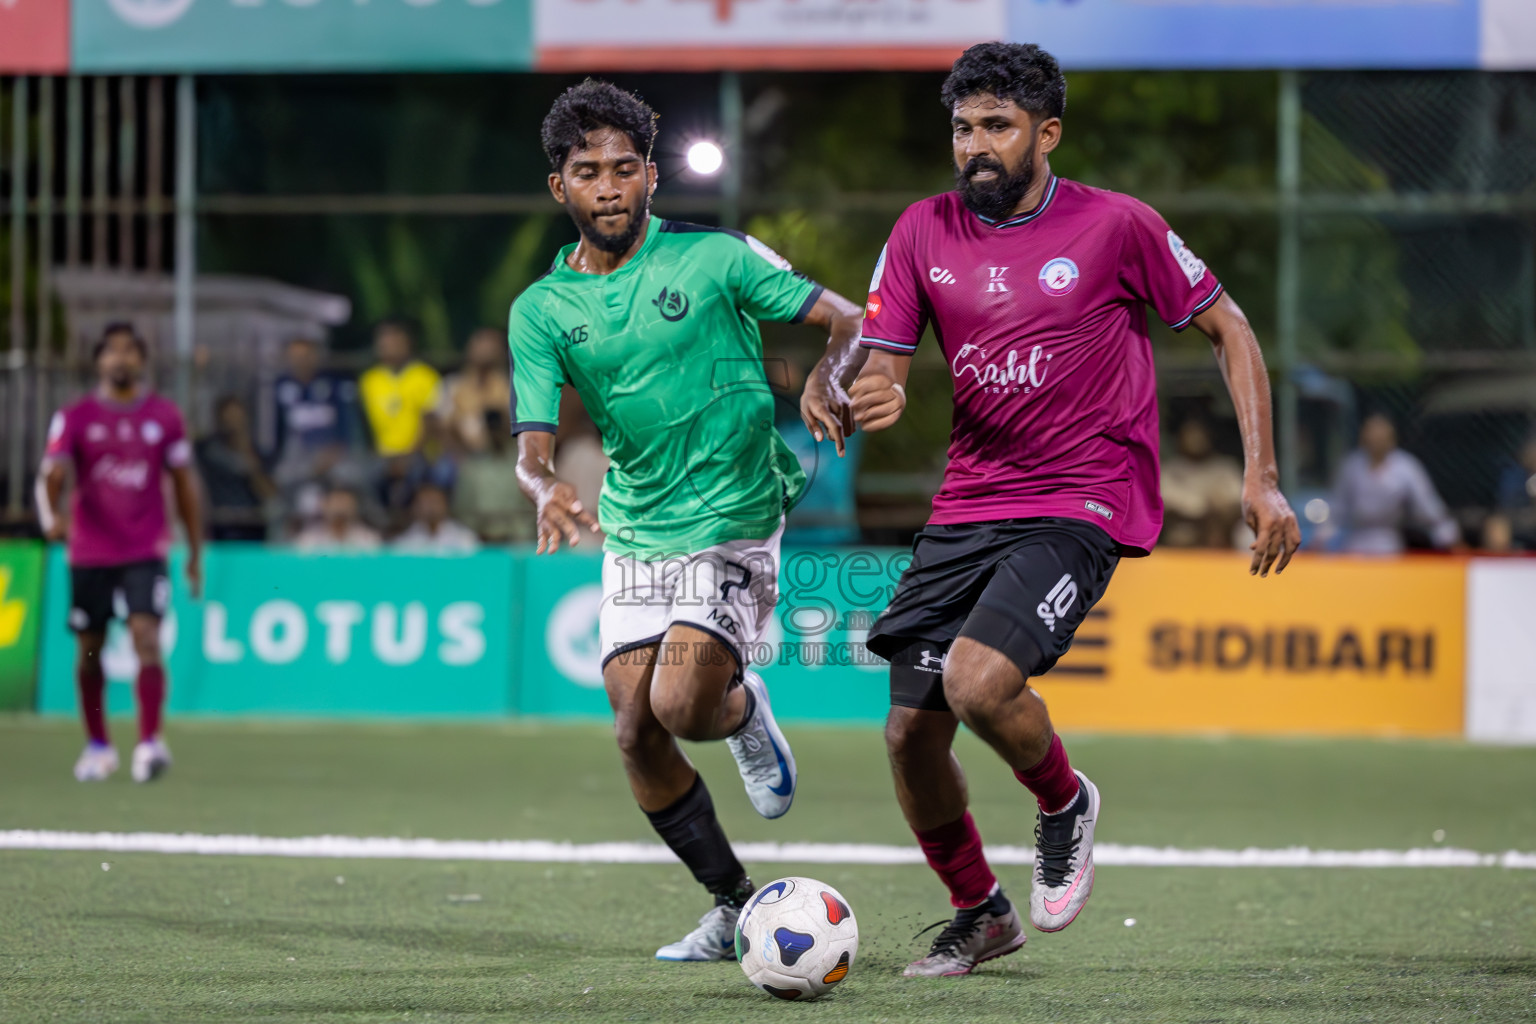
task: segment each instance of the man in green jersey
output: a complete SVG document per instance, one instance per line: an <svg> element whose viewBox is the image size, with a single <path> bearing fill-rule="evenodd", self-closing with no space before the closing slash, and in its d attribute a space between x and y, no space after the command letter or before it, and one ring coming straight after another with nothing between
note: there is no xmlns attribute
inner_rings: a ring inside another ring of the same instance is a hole
<svg viewBox="0 0 1536 1024"><path fill-rule="evenodd" d="M734 923L754 888L723 833L706 786L675 740L727 740L757 812L774 819L788 811L796 786L795 764L751 661L775 606L782 516L805 485L798 462L776 431L757 320L804 322L827 331L840 350L857 342L862 309L797 274L765 244L737 232L664 220L649 213L658 171L651 161L656 115L642 100L607 83L588 81L563 93L544 120L541 140L553 167L548 186L582 233L513 304L509 328L520 483L537 508L540 554L578 543L582 528L606 532L600 629L605 687L615 714L616 735L632 791L657 832L717 901L691 934L657 951L661 960L718 960L734 956ZM551 455L561 386L573 385L599 429L611 463L595 519L557 474ZM814 435L841 440L846 398L823 385L803 403Z"/></svg>

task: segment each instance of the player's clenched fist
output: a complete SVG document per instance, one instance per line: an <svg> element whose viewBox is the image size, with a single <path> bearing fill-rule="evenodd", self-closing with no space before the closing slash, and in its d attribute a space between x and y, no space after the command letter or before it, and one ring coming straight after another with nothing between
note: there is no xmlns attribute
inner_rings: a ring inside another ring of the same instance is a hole
<svg viewBox="0 0 1536 1024"><path fill-rule="evenodd" d="M563 537L574 547L579 543L580 527L585 525L590 532L597 533L599 526L594 516L584 508L572 484L557 481L543 491L537 504L538 554L551 553L559 549Z"/></svg>
<svg viewBox="0 0 1536 1024"><path fill-rule="evenodd" d="M906 397L904 388L884 374L874 373L860 376L849 389L854 421L860 429L873 432L888 428L899 419L906 406Z"/></svg>

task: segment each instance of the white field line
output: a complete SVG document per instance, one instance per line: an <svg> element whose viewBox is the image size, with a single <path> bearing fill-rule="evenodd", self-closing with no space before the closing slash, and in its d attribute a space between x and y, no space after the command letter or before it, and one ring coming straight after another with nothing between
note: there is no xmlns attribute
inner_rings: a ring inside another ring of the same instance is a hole
<svg viewBox="0 0 1536 1024"><path fill-rule="evenodd" d="M538 840L485 841L387 837L314 836L285 838L269 836L0 830L0 850L93 851L97 852L418 860L461 860L553 863L647 864L676 862L673 854L661 844L629 842L578 844ZM1106 866L1180 867L1291 867L1426 868L1481 867L1536 869L1536 853L1510 852L1491 854L1455 848L1337 851L1297 847L1274 849L1188 849L1099 843L1094 850L1096 863ZM745 862L892 865L924 863L918 848L888 845L813 843L741 843L734 848ZM1033 863L1032 847L990 846L986 855L993 864L1028 865Z"/></svg>

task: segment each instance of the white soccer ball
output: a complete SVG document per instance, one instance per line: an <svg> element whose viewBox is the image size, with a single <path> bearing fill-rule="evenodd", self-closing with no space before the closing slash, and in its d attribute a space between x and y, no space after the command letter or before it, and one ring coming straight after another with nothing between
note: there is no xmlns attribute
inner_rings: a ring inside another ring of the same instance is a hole
<svg viewBox="0 0 1536 1024"><path fill-rule="evenodd" d="M736 932L736 956L747 977L763 991L785 1000L813 1000L827 993L848 975L858 951L858 926L847 901L833 887L814 879L796 876L778 879L758 889L742 910Z"/></svg>

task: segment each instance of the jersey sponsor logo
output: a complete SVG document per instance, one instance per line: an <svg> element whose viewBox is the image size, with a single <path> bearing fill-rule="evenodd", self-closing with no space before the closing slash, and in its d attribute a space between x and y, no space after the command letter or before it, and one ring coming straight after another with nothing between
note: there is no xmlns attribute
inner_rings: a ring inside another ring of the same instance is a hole
<svg viewBox="0 0 1536 1024"><path fill-rule="evenodd" d="M1085 509L1095 513L1109 520L1113 518L1113 512L1105 506L1093 501L1085 501Z"/></svg>
<svg viewBox="0 0 1536 1024"><path fill-rule="evenodd" d="M874 269L871 281L868 290L873 293L877 291L882 281L885 268L888 246L883 246Z"/></svg>
<svg viewBox="0 0 1536 1024"><path fill-rule="evenodd" d="M790 262L766 244L754 236L748 235L746 239L748 246L758 255L780 270L789 271L793 269Z"/></svg>
<svg viewBox="0 0 1536 1024"><path fill-rule="evenodd" d="M951 363L952 372L957 381L966 373L970 373L978 384L993 389L995 393L1028 393L1044 384L1051 355L1044 352L1043 346L1034 346L1025 362L1020 362L1018 350L1010 350L1001 363L988 360L988 353L978 345L968 343L961 346Z"/></svg>
<svg viewBox="0 0 1536 1024"><path fill-rule="evenodd" d="M866 305L866 317L871 319L877 317L881 308L881 300L878 294L871 294L868 299Z"/></svg>
<svg viewBox="0 0 1536 1024"><path fill-rule="evenodd" d="M119 441L128 442L133 439L133 427L130 421L124 419L117 422L116 432Z"/></svg>
<svg viewBox="0 0 1536 1024"><path fill-rule="evenodd" d="M952 284L956 283L956 279L955 275L945 268L937 267L932 267L929 271L929 279L936 284Z"/></svg>
<svg viewBox="0 0 1536 1024"><path fill-rule="evenodd" d="M1207 269L1206 264L1191 251L1177 234L1170 229L1167 233L1167 240L1170 250L1189 282L1191 289L1199 284L1205 275Z"/></svg>
<svg viewBox="0 0 1536 1024"><path fill-rule="evenodd" d="M147 420L141 426L141 435L145 444L156 445L164 438L164 430L158 422L153 420Z"/></svg>
<svg viewBox="0 0 1536 1024"><path fill-rule="evenodd" d="M658 309L662 318L670 322L677 322L682 320L687 314L689 310L689 302L686 296L679 290L663 287L657 297L651 301Z"/></svg>
<svg viewBox="0 0 1536 1024"><path fill-rule="evenodd" d="M93 481L120 489L141 491L146 489L150 480L149 464L143 460L121 460L111 455L106 455L92 466L90 475Z"/></svg>
<svg viewBox="0 0 1536 1024"><path fill-rule="evenodd" d="M102 423L96 422L89 425L86 431L86 437L89 442L98 443L105 441L108 436L108 428Z"/></svg>
<svg viewBox="0 0 1536 1024"><path fill-rule="evenodd" d="M562 332L562 336L567 343L571 345L578 345L586 342L589 338L589 324L582 324Z"/></svg>
<svg viewBox="0 0 1536 1024"><path fill-rule="evenodd" d="M1047 295L1062 296L1071 292L1077 285L1079 278L1079 270L1075 262L1066 257L1056 257L1045 263L1039 274L1038 279L1041 290Z"/></svg>
<svg viewBox="0 0 1536 1024"><path fill-rule="evenodd" d="M1009 267L988 267L989 275L987 289L988 293L1006 292L1010 290L1007 286L1004 279Z"/></svg>
<svg viewBox="0 0 1536 1024"><path fill-rule="evenodd" d="M1079 593L1077 585L1070 574L1064 574L1036 609L1037 614L1053 633L1057 620L1069 612Z"/></svg>

